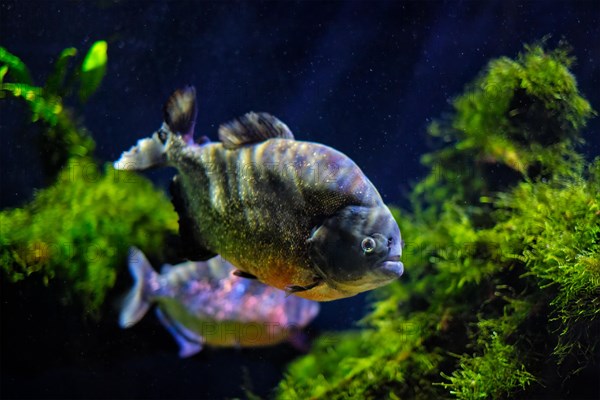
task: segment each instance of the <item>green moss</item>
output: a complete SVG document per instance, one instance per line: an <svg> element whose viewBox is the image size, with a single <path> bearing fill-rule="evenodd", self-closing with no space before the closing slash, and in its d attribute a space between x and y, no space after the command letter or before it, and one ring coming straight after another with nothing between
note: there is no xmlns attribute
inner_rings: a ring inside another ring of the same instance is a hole
<svg viewBox="0 0 600 400"><path fill-rule="evenodd" d="M118 267L122 266L129 247L134 245L151 254L156 254L163 246L166 235L177 232L177 218L168 199L153 188L150 182L133 174L114 170L108 166L102 171L91 161L82 159L73 160L63 169L54 185L37 193L33 201L23 208L1 211L0 216L0 263L6 276L15 283L34 274L47 282L57 279L65 289L65 299L73 296L84 305L87 311L95 313L103 303L107 290L114 285Z"/></svg>
<svg viewBox="0 0 600 400"><path fill-rule="evenodd" d="M583 355L590 358L600 338L593 330L598 328L600 317L600 183L597 172L600 165L600 158L589 166L587 180L581 176L559 177L553 180L533 183L521 183L512 192L498 195L498 221L493 233L506 240L499 241L503 263L522 262L526 272L522 278L531 278L539 289L550 298L552 326L559 334L554 352L561 360L568 355Z"/></svg>
<svg viewBox="0 0 600 400"><path fill-rule="evenodd" d="M566 394L562 381L582 369L599 367L589 362L599 355L597 330L600 325L600 183L600 159L588 165L575 150L575 145L582 142L579 131L594 112L578 92L575 81L568 69L572 62L564 47L548 52L539 45L529 47L515 60L495 59L455 102L455 114L430 126L430 134L443 140L443 147L423 159L432 171L415 187L411 212L393 209L407 243L402 257L407 271L398 282L373 292L373 311L361 322L362 330L350 334L338 333L319 340L310 354L292 363L277 392L278 398L418 398L459 398L463 399L524 397Z"/></svg>
<svg viewBox="0 0 600 400"><path fill-rule="evenodd" d="M574 61L569 55L567 45L562 43L555 51L545 51L541 44L525 47L525 51L514 60L504 57L491 61L479 77L467 86L465 92L453 101L454 112L450 118L435 121L429 128L429 134L438 139L443 148L423 157L424 164L430 166L432 171L415 189L414 196L427 201L429 205L441 205L449 198L475 203L479 200L477 196L486 196L508 188L525 177L533 178L568 172L569 165L565 160L580 157L574 150L575 145L582 142L579 130L584 127L588 119L595 114L590 105L579 93L575 78L568 69Z"/></svg>
<svg viewBox="0 0 600 400"><path fill-rule="evenodd" d="M332 333L320 338L314 345L310 355L302 358L291 365L285 379L281 383L279 389L279 397L289 399L352 399L356 398L375 399L385 398L391 391L401 397L417 393L422 398L431 398L433 391L426 387L409 387L405 385L412 374L425 380L434 378L431 372L435 371L442 358L440 354L424 353L423 338L426 333L422 328L435 322L422 312L407 320L395 319L385 326L379 326L378 329L368 328L358 332Z"/></svg>
<svg viewBox="0 0 600 400"><path fill-rule="evenodd" d="M497 332L491 332L488 337L478 339L481 343L481 354L475 355L464 355L460 357L459 366L450 376L442 374L451 383L441 383L442 386L458 399L477 399L500 398L518 388L524 389L534 380L533 376L520 364L512 346L505 343Z"/></svg>

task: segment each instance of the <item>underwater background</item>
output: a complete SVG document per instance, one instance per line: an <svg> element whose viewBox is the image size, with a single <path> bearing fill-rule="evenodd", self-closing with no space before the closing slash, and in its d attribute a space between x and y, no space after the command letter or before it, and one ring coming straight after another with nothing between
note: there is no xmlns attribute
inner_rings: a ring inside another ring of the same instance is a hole
<svg viewBox="0 0 600 400"><path fill-rule="evenodd" d="M197 133L215 139L218 125L251 110L269 112L286 123L298 139L327 144L350 156L373 182L387 204L412 210L411 193L430 171L420 157L449 143L431 124L461 110L453 102L494 58L516 58L526 44L543 43L550 51L566 40L576 61L568 67L576 79L578 93L597 111L600 107L600 5L594 1L512 2L286 2L0 1L0 46L25 63L35 84L42 87L63 50L74 46L79 62L94 43L106 40L107 56L93 94L60 95L71 110L72 132L87 131L95 146L83 135L65 139L45 134L43 110L37 124L31 124L31 107L14 93L0 97L0 208L7 211L30 203L36 192L54 183L58 172L77 151L98 160L100 171L136 141L160 127L163 102L174 89L193 83L198 93ZM29 270L16 279L7 251L17 240L6 219L2 219L1 346L1 398L222 398L271 397L279 384L279 398L342 397L338 393L295 391L280 382L289 363L303 354L288 344L259 349L205 349L193 358L179 359L175 342L152 315L128 331L117 325L120 298L131 285L122 248L109 261L119 260L116 275L106 276L102 262L96 274L60 276L60 272ZM163 230L175 232L168 199L143 181L119 193L121 204L141 202L113 217L111 205L92 211L139 227L107 234L106 245L125 237L148 249L170 243ZM591 350L582 352L590 363L566 363L568 371L583 370L567 380L563 370L532 392L488 391L482 397L597 398L600 393L598 374L598 315L592 311L582 323L592 327L578 336L587 337ZM46 199L53 212L35 226L60 240L61 226L70 228L69 238L91 237L107 228L86 213L104 200L56 186ZM367 314L372 294L364 293L352 298L321 304L321 311L306 333L315 339L326 332L356 329L355 323ZM586 143L576 149L589 163L600 154L600 122L581 102L566 118ZM501 185L523 171L508 151L497 157L514 168L484 175ZM157 189L167 192L173 170L144 172ZM347 397L394 398L395 386L390 384L367 393L348 391ZM398 220L405 240L413 243L420 234L419 223ZM343 336L326 335L320 346L343 346ZM306 381L325 386L317 371L313 378L298 378L298 387L305 391ZM398 398L426 398L433 394L416 390L398 394ZM55 210L83 208L73 222ZM168 248L151 254L157 266L170 256ZM114 193L109 179L97 178L98 190ZM599 280L595 274L595 285L586 292L593 307ZM405 303L414 310L426 310L421 298ZM597 202L596 184L581 190ZM481 302L481 293L469 293L471 308ZM393 377L389 380L411 386L414 379ZM404 260L407 275L399 280L411 279L411 259ZM590 255L590 268L597 268L597 252ZM367 385L350 370L348 375L366 389ZM597 247L600 236L595 232L588 241ZM430 205L441 195L423 195ZM57 200L63 196L74 199L66 205ZM23 241L33 233L22 227ZM588 220L598 230L598 218ZM407 295L392 291L389 298ZM526 382L527 374L513 374ZM457 329L458 343L465 333ZM298 365L306 371L313 371L309 365ZM441 372L452 369L440 363ZM461 179L451 181L459 188ZM38 213L42 203L32 207Z"/></svg>

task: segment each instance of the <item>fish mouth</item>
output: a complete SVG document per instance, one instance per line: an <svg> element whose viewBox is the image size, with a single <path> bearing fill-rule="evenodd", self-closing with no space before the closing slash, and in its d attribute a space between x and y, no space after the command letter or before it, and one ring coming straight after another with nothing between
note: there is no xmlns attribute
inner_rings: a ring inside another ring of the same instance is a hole
<svg viewBox="0 0 600 400"><path fill-rule="evenodd" d="M383 261L377 268L377 271L381 271L385 275L390 278L397 278L402 275L404 271L404 267L402 262L400 262L400 254L395 256L390 256Z"/></svg>

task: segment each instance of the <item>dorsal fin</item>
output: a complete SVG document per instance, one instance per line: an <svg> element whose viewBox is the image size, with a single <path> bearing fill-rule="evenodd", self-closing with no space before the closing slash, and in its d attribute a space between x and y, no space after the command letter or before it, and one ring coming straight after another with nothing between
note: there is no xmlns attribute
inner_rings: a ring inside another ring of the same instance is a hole
<svg viewBox="0 0 600 400"><path fill-rule="evenodd" d="M266 113L257 113L251 112L242 116L220 126L218 134L220 140L226 149L233 149L247 144L259 142L274 138L294 139L293 135L287 126L275 117Z"/></svg>
<svg viewBox="0 0 600 400"><path fill-rule="evenodd" d="M183 136L187 139L192 140L197 113L196 100L196 92L194 86L189 86L175 91L168 99L164 107L164 121L172 132Z"/></svg>

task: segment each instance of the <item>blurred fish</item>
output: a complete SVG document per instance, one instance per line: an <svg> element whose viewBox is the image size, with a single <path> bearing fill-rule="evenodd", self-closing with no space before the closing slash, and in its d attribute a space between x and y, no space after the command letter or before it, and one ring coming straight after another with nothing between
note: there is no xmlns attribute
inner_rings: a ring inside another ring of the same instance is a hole
<svg viewBox="0 0 600 400"><path fill-rule="evenodd" d="M180 233L187 258L204 261L218 253L238 268L237 274L249 278L256 278L267 284L308 299L324 301L347 297L387 284L403 274L401 235L397 224L374 186L351 159L339 152L322 144L296 141L286 125L269 114L252 112L219 127L220 142L212 143L203 137L201 144L195 143L193 137L196 114L196 95L193 86L175 92L165 104L163 125L152 137L141 140L115 163L115 169L140 170L162 165L175 166L179 172L171 186L174 204L180 218Z"/></svg>
<svg viewBox="0 0 600 400"><path fill-rule="evenodd" d="M129 259L129 269L136 283L125 299L119 321L120 327L127 328L137 323L145 314L154 302L158 305L156 312L160 321L174 337L180 347L180 357L187 357L200 351L204 344L215 346L266 346L289 340L298 347L301 336L300 330L312 321L319 312L319 303L293 296L287 296L285 292L258 282L233 275L234 267L218 256L206 262L187 262L173 266L164 265L160 274L154 271L141 250L131 248Z"/></svg>

